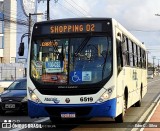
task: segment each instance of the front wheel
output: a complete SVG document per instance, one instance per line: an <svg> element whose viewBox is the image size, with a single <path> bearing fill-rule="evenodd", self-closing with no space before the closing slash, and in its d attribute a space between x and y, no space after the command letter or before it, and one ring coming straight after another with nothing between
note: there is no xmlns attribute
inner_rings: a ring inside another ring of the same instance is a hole
<svg viewBox="0 0 160 131"><path fill-rule="evenodd" d="M127 102L125 97L124 95L123 102L123 106L122 113L115 118L115 122L118 123L123 123L125 118L124 119L127 108Z"/></svg>

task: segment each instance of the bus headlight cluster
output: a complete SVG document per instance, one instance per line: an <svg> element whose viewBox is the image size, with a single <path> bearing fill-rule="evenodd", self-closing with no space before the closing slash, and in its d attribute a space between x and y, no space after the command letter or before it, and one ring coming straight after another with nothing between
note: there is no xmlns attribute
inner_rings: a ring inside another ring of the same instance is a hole
<svg viewBox="0 0 160 131"><path fill-rule="evenodd" d="M107 91L98 99L97 103L101 103L108 99L109 97L108 91Z"/></svg>
<svg viewBox="0 0 160 131"><path fill-rule="evenodd" d="M30 89L29 88L29 93L31 100L37 103L41 103L40 99L39 99L35 93Z"/></svg>
<svg viewBox="0 0 160 131"><path fill-rule="evenodd" d="M106 101L108 98L109 100L109 98L113 91L113 87L111 87L107 89L105 93L104 92L102 96L101 94L101 96L98 100L97 103L101 103Z"/></svg>

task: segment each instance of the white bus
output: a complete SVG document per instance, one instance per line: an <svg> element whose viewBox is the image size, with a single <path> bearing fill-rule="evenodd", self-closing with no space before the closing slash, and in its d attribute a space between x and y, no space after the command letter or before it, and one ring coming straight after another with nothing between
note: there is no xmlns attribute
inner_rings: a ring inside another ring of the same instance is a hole
<svg viewBox="0 0 160 131"><path fill-rule="evenodd" d="M50 121L54 121L66 119L100 117L107 117L114 118L116 122L124 122L126 110L132 106L140 106L142 98L143 98L147 91L147 82L146 49L144 45L115 20L110 18L83 18L79 19L63 19L41 22L35 23L32 33L29 50L27 80L28 98L28 109L30 118L45 117L50 117ZM23 43L21 43L20 51L19 54L23 54Z"/></svg>

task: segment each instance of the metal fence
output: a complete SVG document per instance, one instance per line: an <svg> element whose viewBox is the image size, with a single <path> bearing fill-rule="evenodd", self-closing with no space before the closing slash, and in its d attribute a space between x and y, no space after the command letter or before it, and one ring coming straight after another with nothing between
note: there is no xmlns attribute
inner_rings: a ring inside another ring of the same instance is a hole
<svg viewBox="0 0 160 131"><path fill-rule="evenodd" d="M0 64L0 80L14 80L22 78L26 76L26 69L24 65L25 64L20 63L16 63L6 64L2 63L4 64Z"/></svg>

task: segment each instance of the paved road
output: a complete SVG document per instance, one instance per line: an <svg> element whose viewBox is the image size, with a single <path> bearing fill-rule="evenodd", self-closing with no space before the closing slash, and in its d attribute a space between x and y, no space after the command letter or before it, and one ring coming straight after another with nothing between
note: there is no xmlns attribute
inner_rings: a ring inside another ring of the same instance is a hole
<svg viewBox="0 0 160 131"><path fill-rule="evenodd" d="M146 120L147 118L147 117L153 109L156 104L156 101L154 101L156 98L160 93L160 77L155 77L153 80L151 79L148 80L148 91L142 101L142 106L140 107L131 107L131 108L127 110L126 116L125 123L121 124L118 124L113 121L115 120L104 118L94 118L88 121L79 122L77 121L68 122L64 124L60 125L56 125L52 124L49 120L49 118L31 119L26 115L25 114L9 112L5 115L4 116L0 116L0 122L4 123L4 120L9 120L14 121L18 121L26 123L34 123L38 122L40 124L45 124L48 126L52 126L52 129L50 130L69 130L76 131L87 130L98 131L96 130L104 131L102 130L106 131L106 127L108 131L109 130L115 131L116 130L121 131L128 130L132 130L133 131L138 129L134 128L130 128L135 126L136 122L142 122ZM13 131L22 130L17 128L15 129L4 129L7 130L11 130ZM22 131L29 130L36 130L34 129L22 129L24 130Z"/></svg>

